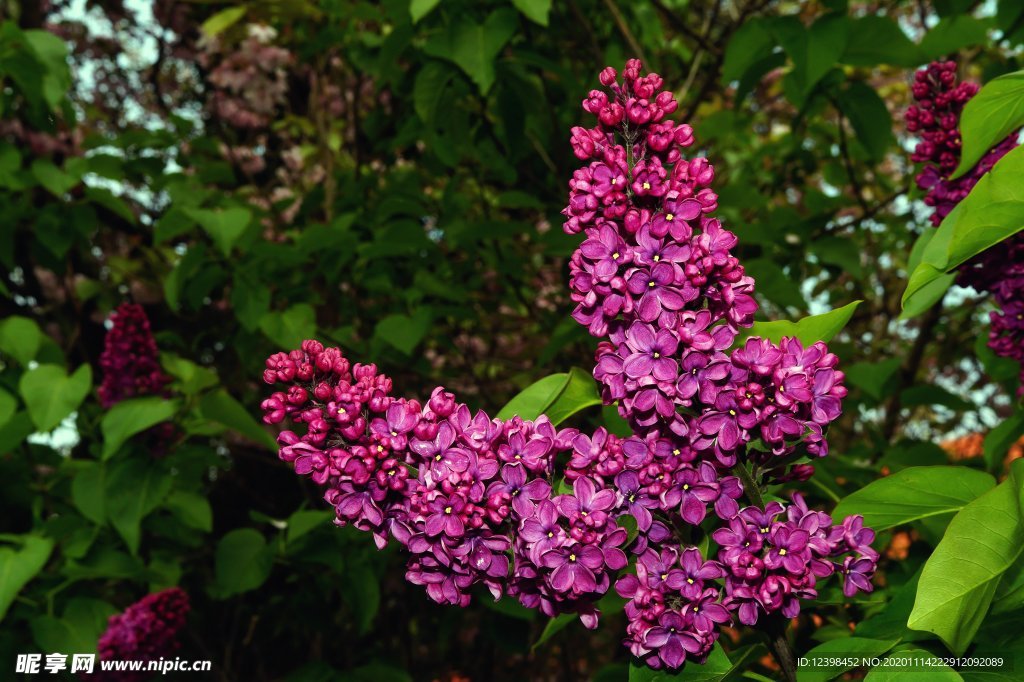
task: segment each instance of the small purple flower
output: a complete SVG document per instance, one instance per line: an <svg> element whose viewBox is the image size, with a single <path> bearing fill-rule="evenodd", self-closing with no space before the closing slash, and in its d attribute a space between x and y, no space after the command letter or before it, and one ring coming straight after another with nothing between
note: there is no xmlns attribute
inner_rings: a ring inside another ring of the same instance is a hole
<svg viewBox="0 0 1024 682"><path fill-rule="evenodd" d="M670 668L679 668L685 661L687 654L695 654L703 648L701 638L696 634L691 621L675 611L665 611L658 620L658 625L648 630L644 643L649 649L656 650L661 660Z"/></svg>
<svg viewBox="0 0 1024 682"><path fill-rule="evenodd" d="M626 332L627 343L633 352L626 359L623 366L626 375L634 380L651 375L657 381L675 382L679 369L677 361L672 357L675 353L679 343L670 331L662 329L656 331L653 327L637 321L632 324Z"/></svg>

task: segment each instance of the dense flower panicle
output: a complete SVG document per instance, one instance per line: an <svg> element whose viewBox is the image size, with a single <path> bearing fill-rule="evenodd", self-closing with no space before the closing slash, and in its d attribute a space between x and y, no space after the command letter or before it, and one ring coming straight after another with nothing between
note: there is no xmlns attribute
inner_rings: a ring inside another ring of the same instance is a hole
<svg viewBox="0 0 1024 682"><path fill-rule="evenodd" d="M753 324L753 281L730 251L737 240L715 217L714 170L705 158L684 159L682 151L694 143L693 129L666 119L678 105L657 74L642 75L639 61L630 60L619 83L614 68L603 69L599 79L608 91L592 90L582 107L599 119L596 128L573 128L570 143L585 165L572 178L564 230L585 237L570 262L574 317L599 338L594 373L607 404L615 403L634 434L624 438L600 428L589 434L554 427L548 418L499 420L471 410L439 386L426 403L392 396L392 382L373 365L351 365L339 350L306 340L300 349L268 358L263 380L286 385L262 403L266 424L289 421L304 428L279 434L280 458L325 489L324 499L336 509L336 522L371 532L379 547L394 539L410 553L406 577L439 603L468 605L475 585L498 597L509 595L549 616L574 612L588 628L598 625L597 601L613 586L627 600L627 647L651 667L677 669L689 660L703 661L733 614L752 624L760 613L797 613L800 598L815 596L815 580L838 572L846 576L846 592L870 591L877 555L868 547L874 535L855 516L834 527L827 515L809 510L798 496L781 521L782 505L740 509L745 490L732 467L750 466L762 481L806 480L814 468L798 459L827 455L826 428L840 415L844 376L825 344L751 337L733 348L742 329ZM678 539L677 528L702 524L719 528L719 557L710 560ZM757 548L727 543L749 532L757 534Z"/></svg>
<svg viewBox="0 0 1024 682"><path fill-rule="evenodd" d="M111 317L112 326L105 336L105 347L99 362L104 374L98 393L102 406L108 409L122 400L140 396L160 394L170 381L159 364L157 347L144 309L139 304L123 303L114 312Z"/></svg>
<svg viewBox="0 0 1024 682"><path fill-rule="evenodd" d="M98 640L98 652L100 661L113 660L153 661L173 655L179 646L178 635L185 624L190 605L188 594L176 586L159 592L149 594L127 608L124 612L110 617L107 629ZM82 675L82 679L97 680L104 682L136 682L150 678L150 672L116 671L100 671L97 665L97 672L89 675Z"/></svg>
<svg viewBox="0 0 1024 682"><path fill-rule="evenodd" d="M953 181L948 178L959 164L961 155L960 117L965 105L978 91L978 85L969 82L957 83L955 62L934 62L916 73L912 91L917 104L906 111L907 130L922 137L911 158L924 166L916 178L918 186L927 190L924 202L934 208L930 221L937 226L999 160L1018 145L1019 130L1013 133L987 152L971 170ZM998 355L1015 360L1022 365L1021 380L1024 385L1024 318L1021 314L1021 303L1024 299L1024 234L1017 234L961 266L958 283L984 293L990 293L1001 312L992 312L989 345Z"/></svg>

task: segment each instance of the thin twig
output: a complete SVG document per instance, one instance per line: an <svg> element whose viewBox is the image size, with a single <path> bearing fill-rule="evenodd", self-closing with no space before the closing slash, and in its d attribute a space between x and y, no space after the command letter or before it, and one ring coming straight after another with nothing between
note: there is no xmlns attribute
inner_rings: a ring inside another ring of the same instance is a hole
<svg viewBox="0 0 1024 682"><path fill-rule="evenodd" d="M604 3L610 13L620 32L628 44L635 57L647 64L643 50L627 24L623 15L614 0L604 0Z"/></svg>

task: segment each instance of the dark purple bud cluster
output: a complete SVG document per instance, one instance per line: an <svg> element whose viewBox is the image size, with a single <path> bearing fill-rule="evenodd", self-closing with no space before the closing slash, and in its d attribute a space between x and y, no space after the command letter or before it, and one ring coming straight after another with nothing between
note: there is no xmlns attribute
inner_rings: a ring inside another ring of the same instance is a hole
<svg viewBox="0 0 1024 682"><path fill-rule="evenodd" d="M99 362L104 374L98 393L102 406L107 409L128 398L161 394L170 380L159 364L157 348L146 313L140 305L131 303L122 303L111 316L112 325L105 337L105 347Z"/></svg>
<svg viewBox="0 0 1024 682"><path fill-rule="evenodd" d="M621 85L614 69L606 68L599 77L609 92L592 91L582 106L600 120L596 129L573 128L572 144L578 158L591 162L572 179L565 231L587 237L571 261L575 318L602 339L594 372L608 404L615 403L635 434L623 439L600 428L590 435L555 427L548 418L499 420L471 410L439 386L426 403L391 396L392 382L372 365L350 365L339 350L313 341L268 359L264 381L288 385L263 402L264 422L305 424L304 433L282 431L280 457L324 488L339 522L371 532L380 547L393 537L411 553L406 577L439 603L467 605L473 586L484 585L496 598L507 594L547 615L575 612L589 628L597 625L597 601L613 586L628 600L628 647L652 667L680 668L687 659L703 661L734 611L744 623L755 623L760 613L798 613L800 598L815 596L815 579L839 572L849 586L869 592L877 556L868 546L874 537L855 516L834 527L826 514L809 511L799 496L788 509L777 503L740 510L740 498L761 499L757 490L745 491L737 472L751 481L805 479L814 469L799 459L827 455L825 428L840 415L844 376L826 345L752 338L730 352L740 330L752 324L754 283L730 251L737 239L712 216L718 201L710 186L714 173L706 159L684 160L681 150L693 142L692 128L665 119L678 105L657 74L641 75L639 61L628 62ZM717 560L706 560L688 538L702 531L722 540ZM757 544L727 545L733 534L746 535L748 524L757 524Z"/></svg>
<svg viewBox="0 0 1024 682"><path fill-rule="evenodd" d="M130 606L122 613L110 617L107 629L98 640L98 653L100 661L115 660L156 661L173 655L179 646L178 633L184 627L190 607L188 595L177 586L149 594ZM151 677L151 673L144 671L100 671L97 665L96 672L87 675L83 674L81 679L96 680L103 682L140 682Z"/></svg>
<svg viewBox="0 0 1024 682"><path fill-rule="evenodd" d="M962 142L959 127L961 114L965 105L980 90L976 84L968 82L957 83L955 62L934 62L916 73L912 91L917 104L908 109L905 116L908 131L921 137L911 158L914 162L924 164L916 179L918 186L926 190L925 203L934 208L930 221L937 227L954 207L967 196L985 173L989 172L1002 157L1018 146L1019 131L1014 132L986 153L973 168L957 179L950 180L949 176L960 163ZM989 345L998 355L1015 360L1022 365L1021 380L1024 394L1024 267L1024 233L1009 238L996 248L989 249L961 266L958 283L992 295L1000 311L992 312Z"/></svg>

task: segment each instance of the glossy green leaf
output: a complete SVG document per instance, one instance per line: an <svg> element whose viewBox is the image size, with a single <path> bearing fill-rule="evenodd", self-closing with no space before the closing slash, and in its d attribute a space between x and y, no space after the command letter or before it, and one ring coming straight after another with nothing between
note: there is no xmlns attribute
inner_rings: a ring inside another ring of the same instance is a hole
<svg viewBox="0 0 1024 682"><path fill-rule="evenodd" d="M893 18L868 14L864 16L851 19L849 40L840 59L842 63L854 66L873 66L884 64L906 67L914 67L927 61L927 57L920 50L907 36Z"/></svg>
<svg viewBox="0 0 1024 682"><path fill-rule="evenodd" d="M727 83L738 80L750 69L762 60L770 56L777 45L776 39L768 27L768 23L764 18L756 17L741 24L739 28L731 38L726 49L722 70L722 82Z"/></svg>
<svg viewBox="0 0 1024 682"><path fill-rule="evenodd" d="M533 22L542 26L547 27L549 22L549 16L552 5L552 0L512 0L512 4L526 17Z"/></svg>
<svg viewBox="0 0 1024 682"><path fill-rule="evenodd" d="M19 383L19 390L34 423L39 431L48 432L60 424L62 420L78 408L90 391L92 384L92 371L89 365L83 364L71 376L67 376L63 367L55 365L41 365L23 374Z"/></svg>
<svg viewBox="0 0 1024 682"><path fill-rule="evenodd" d="M220 250L225 256L229 255L237 241L244 233L252 218L252 211L245 208L236 207L227 209L201 209L195 208L187 209L186 213L199 224L209 235Z"/></svg>
<svg viewBox="0 0 1024 682"><path fill-rule="evenodd" d="M377 324L375 330L375 335L406 355L411 355L430 329L433 321L433 312L429 308L420 307L412 315L394 314L382 318Z"/></svg>
<svg viewBox="0 0 1024 682"><path fill-rule="evenodd" d="M315 311L312 306L306 303L299 303L291 306L284 311L273 311L266 314L260 320L259 327L268 338L280 347L286 349L298 348L303 340L315 337L317 328Z"/></svg>
<svg viewBox="0 0 1024 682"><path fill-rule="evenodd" d="M223 389L205 394L199 404L200 411L204 417L234 430L251 440L273 450L277 450L277 445L274 439L253 416L253 413Z"/></svg>
<svg viewBox="0 0 1024 682"><path fill-rule="evenodd" d="M823 341L828 342L846 326L858 306L863 301L858 300L839 308L822 314L806 317L796 322L785 320L762 322L755 322L748 332L747 336L766 338L777 344L783 337L795 337L807 346L817 341Z"/></svg>
<svg viewBox="0 0 1024 682"><path fill-rule="evenodd" d="M175 490L168 497L165 504L167 508L183 523L192 528L209 533L212 529L212 510L209 502L203 495L193 492L182 490Z"/></svg>
<svg viewBox="0 0 1024 682"><path fill-rule="evenodd" d="M1004 156L988 174L984 175L967 197L949 213L925 248L921 261L912 273L903 297L904 315L920 312L930 306L914 301L915 296L924 297L928 286L947 280L952 281L952 276L945 274L976 255L1024 229L1024 186L1018 181L1024 171L1024 147L1018 147Z"/></svg>
<svg viewBox="0 0 1024 682"><path fill-rule="evenodd" d="M23 587L40 572L50 556L53 548L53 541L48 538L34 535L17 536L16 549L9 546L0 546L0 621L2 621L9 607Z"/></svg>
<svg viewBox="0 0 1024 682"><path fill-rule="evenodd" d="M566 386L569 380L569 373L560 373L547 376L535 382L523 390L509 401L497 414L498 419L507 420L517 415L525 420L533 420L545 412Z"/></svg>
<svg viewBox="0 0 1024 682"><path fill-rule="evenodd" d="M409 7L410 16L414 24L418 22L440 4L440 0L411 0Z"/></svg>
<svg viewBox="0 0 1024 682"><path fill-rule="evenodd" d="M967 102L961 115L959 126L962 138L961 162L950 178L959 177L975 166L985 153L1012 133L1016 133L1024 124L1024 71L1017 71L994 79L982 87L978 93Z"/></svg>
<svg viewBox="0 0 1024 682"><path fill-rule="evenodd" d="M488 93L494 83L495 75L494 60L514 33L517 22L516 13L510 9L502 8L494 11L489 15L483 24L477 24L466 13L460 13L454 21L445 26L444 30L430 39L424 48L427 54L449 60L461 68L477 86L482 94Z"/></svg>
<svg viewBox="0 0 1024 682"><path fill-rule="evenodd" d="M68 192L79 183L79 179L59 168L51 161L47 159L37 159L32 162L31 169L32 174L42 187L58 198L62 198Z"/></svg>
<svg viewBox="0 0 1024 682"><path fill-rule="evenodd" d="M170 400L157 396L149 396L121 401L105 413L101 421L101 429L103 440L102 458L107 459L114 455L131 437L163 422L170 420L176 413L181 405L178 401Z"/></svg>
<svg viewBox="0 0 1024 682"><path fill-rule="evenodd" d="M203 22L199 29L207 36L213 37L221 33L240 21L245 15L248 8L244 5L231 7L218 11Z"/></svg>
<svg viewBox="0 0 1024 682"><path fill-rule="evenodd" d="M990 25L990 21L966 15L943 18L938 24L929 30L920 43L920 49L929 60L951 55L961 49L969 46L982 45L988 42L987 33Z"/></svg>
<svg viewBox="0 0 1024 682"><path fill-rule="evenodd" d="M107 518L106 506L107 502L107 479L106 464L93 461L83 463L73 476L71 492L73 503L83 516L97 524L101 525L105 523Z"/></svg>
<svg viewBox="0 0 1024 682"><path fill-rule="evenodd" d="M1010 449L1024 434L1024 412L1018 411L991 430L985 437L983 444L984 457L987 467L991 470L999 470Z"/></svg>
<svg viewBox="0 0 1024 682"><path fill-rule="evenodd" d="M0 428L4 427L16 413L18 407L18 403L17 399L5 390L0 389Z"/></svg>
<svg viewBox="0 0 1024 682"><path fill-rule="evenodd" d="M167 471L158 463L150 459L136 458L122 461L112 470L107 479L107 490L106 501L108 518L115 529L119 533L132 554L137 555L141 540L141 526L143 519L164 501L171 488L172 480Z"/></svg>
<svg viewBox="0 0 1024 682"><path fill-rule="evenodd" d="M924 566L913 611L908 621L908 628L936 633L955 655L961 655L966 650L985 617L1000 580L1024 550L1024 520L1022 516L1022 499L1024 495L1024 460L1017 460L1008 479L966 506L954 517L941 541Z"/></svg>
<svg viewBox="0 0 1024 682"><path fill-rule="evenodd" d="M568 380L563 388L545 412L553 425L557 426L573 415L582 410L602 403L595 381L590 373L575 367L570 370Z"/></svg>
<svg viewBox="0 0 1024 682"><path fill-rule="evenodd" d="M861 81L854 81L839 94L837 100L844 115L849 119L858 140L875 162L880 161L895 143L895 138L892 131L892 118L885 103L873 88Z"/></svg>
<svg viewBox="0 0 1024 682"><path fill-rule="evenodd" d="M995 479L989 474L962 466L931 466L908 468L875 481L845 497L834 509L833 516L837 521L854 514L864 515L864 524L878 531L930 517L955 514L995 486Z"/></svg>
<svg viewBox="0 0 1024 682"><path fill-rule="evenodd" d="M28 318L20 316L11 316L0 321L0 350L14 358L22 365L26 365L35 358L41 344L43 336L36 322Z"/></svg>
<svg viewBox="0 0 1024 682"><path fill-rule="evenodd" d="M244 528L231 531L220 540L215 553L215 571L217 594L221 597L227 597L253 590L261 586L269 576L273 561L273 555L262 534L251 528Z"/></svg>
<svg viewBox="0 0 1024 682"><path fill-rule="evenodd" d="M60 619L50 616L38 616L29 623L35 641L42 651L63 653L68 655L76 653L95 653L97 649L97 640L107 627L109 617L116 612L115 608L105 601L89 598L77 597L70 600Z"/></svg>

